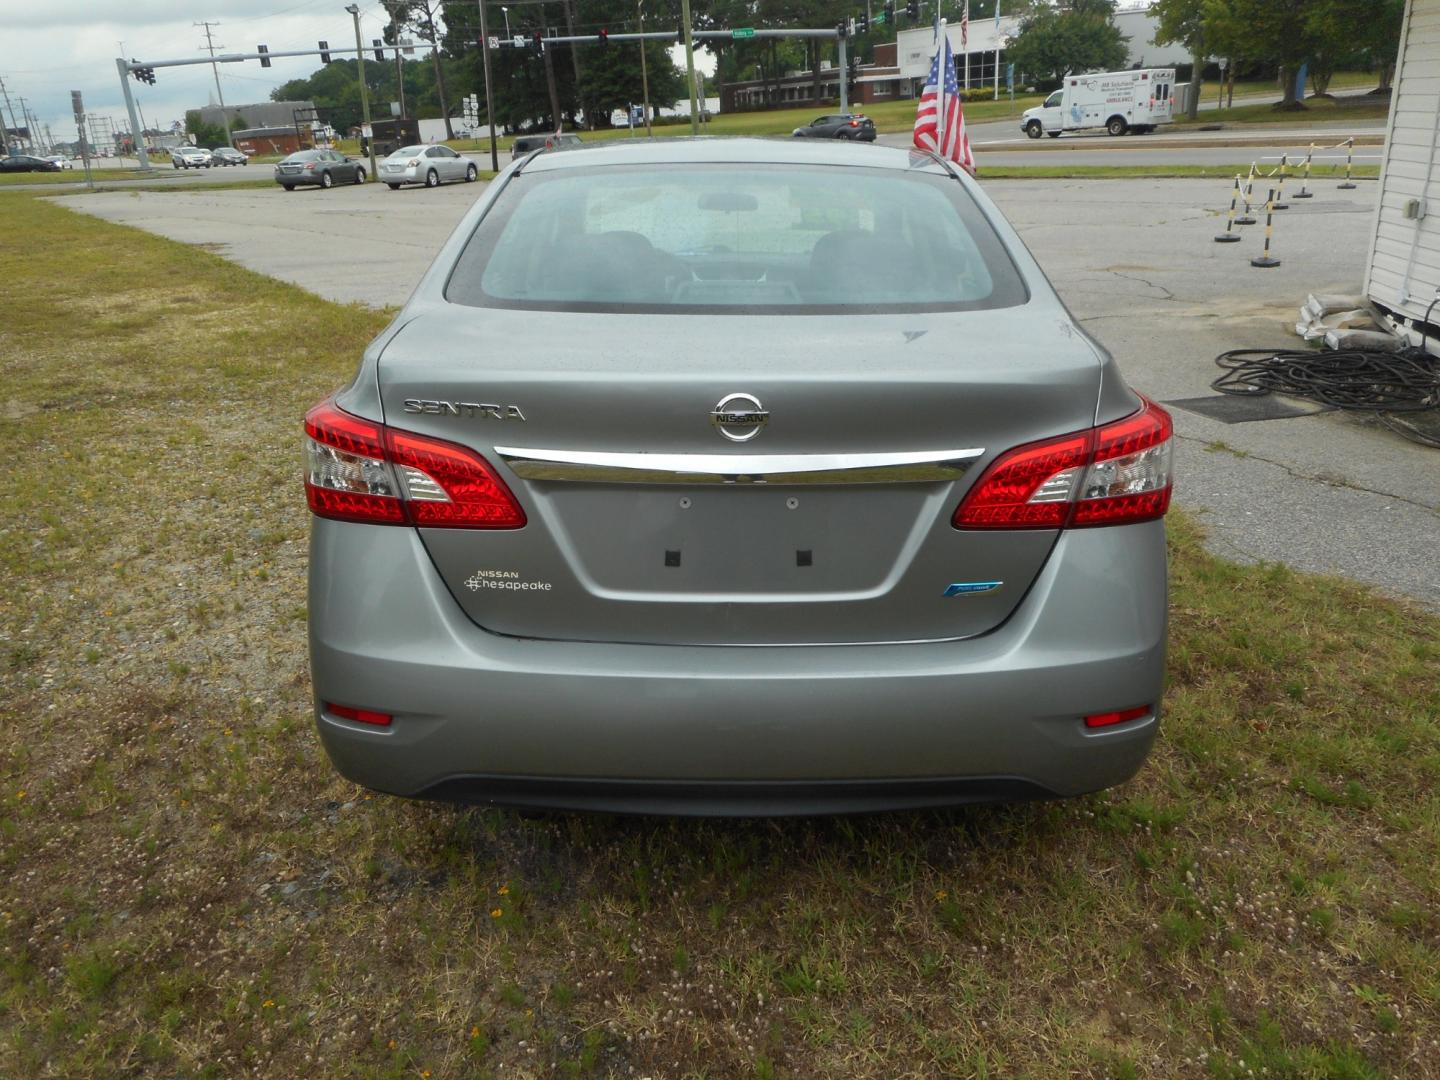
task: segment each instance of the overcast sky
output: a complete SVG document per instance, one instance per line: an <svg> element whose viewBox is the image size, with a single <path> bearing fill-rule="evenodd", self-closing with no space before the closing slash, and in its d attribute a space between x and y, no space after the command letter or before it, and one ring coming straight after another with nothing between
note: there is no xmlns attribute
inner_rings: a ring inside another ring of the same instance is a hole
<svg viewBox="0 0 1440 1080"><path fill-rule="evenodd" d="M19 121L21 96L41 125L48 124L56 140L73 141L76 136L69 91L82 90L87 112L113 118L117 129L129 129L114 60L119 55L140 60L173 59L204 55L205 29L191 24L203 19L220 24L212 28L215 44L228 52L253 52L263 42L273 51L314 47L318 40L353 48L354 31L346 0L127 0L0 0L0 75ZM211 66L201 66L157 69L155 87L130 81L147 128L164 127L188 110L208 104L216 94ZM268 70L255 61L218 65L226 104L239 105L268 100L271 90L287 80L307 76L318 64L318 58L277 59ZM386 20L382 5L371 0L360 3L362 41L381 37ZM713 70L713 64L701 54L701 69ZM492 1L488 9L500 22L498 5Z"/></svg>

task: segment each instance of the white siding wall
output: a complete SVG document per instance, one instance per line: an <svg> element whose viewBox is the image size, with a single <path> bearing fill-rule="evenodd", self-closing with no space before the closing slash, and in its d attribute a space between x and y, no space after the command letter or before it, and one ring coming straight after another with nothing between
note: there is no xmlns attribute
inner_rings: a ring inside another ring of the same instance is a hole
<svg viewBox="0 0 1440 1080"><path fill-rule="evenodd" d="M1440 285L1440 0L1408 0L1381 174L1379 203L1366 280L1367 297L1403 318L1421 319ZM1427 200L1429 215L1418 221L1404 217L1405 203L1416 198Z"/></svg>

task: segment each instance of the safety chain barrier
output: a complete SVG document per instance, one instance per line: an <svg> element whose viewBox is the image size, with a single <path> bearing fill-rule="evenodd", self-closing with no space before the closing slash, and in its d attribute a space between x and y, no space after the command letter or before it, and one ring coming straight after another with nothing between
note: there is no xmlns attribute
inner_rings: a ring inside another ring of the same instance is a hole
<svg viewBox="0 0 1440 1080"><path fill-rule="evenodd" d="M1224 232L1214 236L1214 243L1234 243L1242 239L1235 227L1257 224L1251 210L1261 205L1252 201L1255 180L1275 180L1274 186L1269 186L1264 204L1265 220L1263 248L1260 255L1250 260L1252 266L1262 268L1276 268L1282 263L1271 254L1274 212L1288 210L1289 204L1285 202L1284 190L1287 177L1300 176L1301 188L1290 197L1297 200L1314 198L1315 193L1309 190L1314 153L1346 149L1345 180L1336 186L1340 189L1353 189L1357 187L1353 179L1353 160L1354 136L1329 146L1313 143L1308 144L1303 161L1297 161L1292 165L1290 153L1283 153L1275 167L1267 171L1260 168L1258 161L1252 161L1243 182L1239 173L1233 177L1231 198Z"/></svg>

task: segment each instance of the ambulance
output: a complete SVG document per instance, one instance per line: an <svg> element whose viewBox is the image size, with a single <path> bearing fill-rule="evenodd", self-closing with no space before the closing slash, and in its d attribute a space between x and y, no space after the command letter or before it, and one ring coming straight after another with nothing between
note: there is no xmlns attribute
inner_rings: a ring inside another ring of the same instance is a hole
<svg viewBox="0 0 1440 1080"><path fill-rule="evenodd" d="M1145 69L1066 76L1062 87L1051 94L1042 105L1025 110L1020 127L1029 138L1039 139L1042 134L1055 138L1068 131L1103 128L1112 136L1153 131L1158 125L1173 123L1172 107L1175 73L1173 69Z"/></svg>

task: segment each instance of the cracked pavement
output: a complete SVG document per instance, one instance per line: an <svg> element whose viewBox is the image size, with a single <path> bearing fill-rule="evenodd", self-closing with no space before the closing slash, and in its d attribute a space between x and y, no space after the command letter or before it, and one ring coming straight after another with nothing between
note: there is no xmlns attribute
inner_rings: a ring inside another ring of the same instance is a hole
<svg viewBox="0 0 1440 1080"><path fill-rule="evenodd" d="M1249 347L1294 347L1297 311L1308 293L1360 294L1373 222L1376 184L1340 192L1331 181L1310 185L1316 196L1276 214L1272 252L1283 265L1265 271L1248 265L1261 246L1262 225L1247 227L1239 244L1215 244L1232 191L1228 180L989 180L984 186L1014 224L1078 320L1116 356L1129 383L1159 401L1208 396L1220 351ZM1173 407L1177 436L1177 503L1204 521L1213 551L1244 561L1281 561L1301 570L1344 575L1440 610L1440 452L1413 444L1366 417L1326 411L1289 419L1227 424ZM212 249L255 270L303 285L330 299L380 305L402 303L454 225L484 188L479 184L391 192L373 185L289 193L266 187L253 190L106 193L67 197L64 205Z"/></svg>

